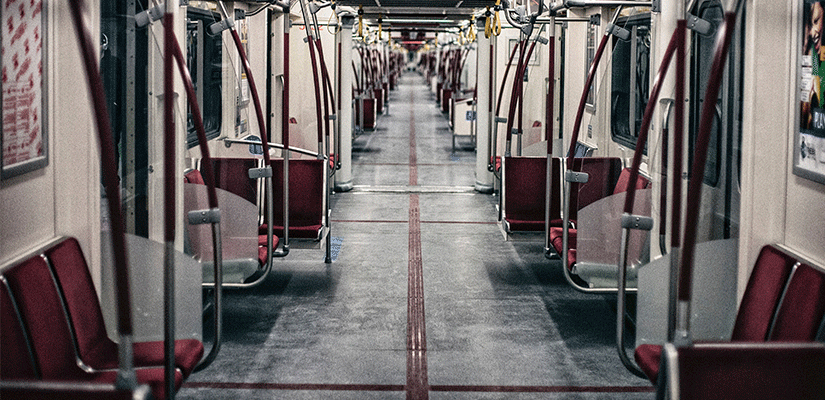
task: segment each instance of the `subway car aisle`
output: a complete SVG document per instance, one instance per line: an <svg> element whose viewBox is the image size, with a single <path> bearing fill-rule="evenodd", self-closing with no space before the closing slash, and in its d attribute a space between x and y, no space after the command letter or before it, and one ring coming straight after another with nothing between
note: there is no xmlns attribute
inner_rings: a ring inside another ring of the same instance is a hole
<svg viewBox="0 0 825 400"><path fill-rule="evenodd" d="M224 336L221 354L211 367L193 375L176 397L180 399L566 399L653 399L652 386L623 369L614 348L615 316L609 297L577 293L567 285L558 264L544 259L541 238L528 242L506 242L496 223L496 197L473 191L475 152L467 147L453 153L447 119L441 114L420 75L408 72L390 94L389 113L378 118L376 129L358 136L353 143L354 190L332 196L333 264L323 263L323 250L293 250L286 258L274 260L274 272L265 283L251 290L225 291Z"/></svg>

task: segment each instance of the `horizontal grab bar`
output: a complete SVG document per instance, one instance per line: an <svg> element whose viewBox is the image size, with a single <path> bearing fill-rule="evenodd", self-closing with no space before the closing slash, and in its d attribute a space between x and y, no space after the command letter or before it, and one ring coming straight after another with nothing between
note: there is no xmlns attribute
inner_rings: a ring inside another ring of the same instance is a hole
<svg viewBox="0 0 825 400"><path fill-rule="evenodd" d="M261 145L261 141L234 139L225 138L221 139L226 143L226 147L231 147L232 144ZM306 149L289 146L289 151L307 155L315 157L319 157L319 153L311 151ZM286 147L282 144L269 142L268 145L271 148L277 148L282 150ZM323 155L324 160L328 159L329 156Z"/></svg>

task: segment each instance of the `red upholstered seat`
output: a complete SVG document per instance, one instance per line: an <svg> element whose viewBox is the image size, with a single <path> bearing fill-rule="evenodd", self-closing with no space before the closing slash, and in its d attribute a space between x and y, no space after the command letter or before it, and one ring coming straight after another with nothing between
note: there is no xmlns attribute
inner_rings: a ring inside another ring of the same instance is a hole
<svg viewBox="0 0 825 400"><path fill-rule="evenodd" d="M315 159L297 159L289 161L289 233L291 238L318 239L323 225L323 207L324 191L323 182L325 170L325 164L323 160ZM273 168L274 220L273 230L275 235L282 237L284 232L283 193L284 176L282 159L273 159L271 163ZM262 225L259 229L259 234L266 234L266 225Z"/></svg>
<svg viewBox="0 0 825 400"><path fill-rule="evenodd" d="M676 389L680 400L721 400L744 399L753 400L766 399L822 399L825 394L825 347L820 344L805 345L782 343L763 343L746 345L741 344L702 344L680 348L668 347L668 359L675 359L677 374L668 374L667 387ZM672 380L674 376L678 381Z"/></svg>
<svg viewBox="0 0 825 400"><path fill-rule="evenodd" d="M616 172L621 165L620 159L614 158L583 158L574 160L574 166L577 171L587 172L589 176L588 182L584 184L574 183L572 187L571 202L577 206L571 206L571 215L576 215L577 211L607 196L611 193L615 195L627 191L630 185L630 168L622 169L615 178ZM559 227L550 229L550 242L559 255L563 252L563 228ZM568 246L570 250L575 250L577 245L577 229L569 228L568 233ZM640 190L649 187L650 181L642 176L638 176L635 187ZM568 267L571 271L576 260L575 251L573 256L568 256ZM576 214L572 213L575 208ZM615 185L611 182L615 180Z"/></svg>
<svg viewBox="0 0 825 400"><path fill-rule="evenodd" d="M614 189L613 194L616 194L625 192L629 189L630 185L630 168L624 168L621 172L618 180ZM647 188L650 183L648 179L640 175L638 175L636 182L635 189L640 190Z"/></svg>
<svg viewBox="0 0 825 400"><path fill-rule="evenodd" d="M216 187L227 191L247 200L253 204L257 204L257 188L256 181L248 177L249 170L258 167L258 160L253 158L213 158L212 161L214 169Z"/></svg>
<svg viewBox="0 0 825 400"><path fill-rule="evenodd" d="M89 373L81 369L76 362L78 355L75 350L71 332L57 288L45 259L40 256L34 256L5 272L12 298L17 304L23 325L29 334L34 361L39 368L40 378L47 381L70 381L108 383L115 382L117 371L105 371ZM137 369L138 382L150 385L155 398L164 399L164 374L162 369ZM180 387L184 376L176 369L175 378L175 389Z"/></svg>
<svg viewBox="0 0 825 400"><path fill-rule="evenodd" d="M268 262L267 257L267 235L259 235L258 240L258 259L260 264L264 265ZM273 234L273 249L277 248L279 241L278 237Z"/></svg>
<svg viewBox="0 0 825 400"><path fill-rule="evenodd" d="M216 159L215 164L216 168L223 168L228 171L234 171L235 174L243 174L242 177L247 177L246 172L242 172L243 168L255 168L249 160L252 159ZM232 188L244 196L255 198L256 195L249 193L250 188L245 181L237 182L231 185L229 176L225 174L221 174L221 180L224 186ZM262 235L259 235L258 259L260 264L263 265L267 263L266 230L264 229ZM192 170L185 173L186 183L204 184L202 174L197 170ZM273 233L273 249L277 247L279 243L278 235ZM238 193L232 192L237 195Z"/></svg>
<svg viewBox="0 0 825 400"><path fill-rule="evenodd" d="M796 271L792 274L783 298L776 315L773 328L769 336L769 341L797 342L798 341L807 342L815 339L825 313L825 273L805 264L801 264Z"/></svg>
<svg viewBox="0 0 825 400"><path fill-rule="evenodd" d="M732 341L767 341L771 324L775 316L780 299L796 262L794 258L772 246L764 246L761 250L748 281L742 301L739 307L731 338Z"/></svg>
<svg viewBox="0 0 825 400"><path fill-rule="evenodd" d="M510 231L541 231L545 230L546 195L547 157L505 157L505 164L504 218L509 226ZM551 226L562 226L561 211L561 192L559 183L554 181L551 191L551 202L550 207ZM552 176L560 176L561 163L559 158L552 158Z"/></svg>
<svg viewBox="0 0 825 400"><path fill-rule="evenodd" d="M77 343L79 357L88 365L96 369L109 369L118 367L117 346L107 335L103 316L90 273L81 249L76 239L68 237L45 252L58 282L66 305ZM204 354L204 345L199 341L194 339L176 340L175 353L176 366L181 369L184 377L188 377ZM133 344L135 367L158 367L164 365L164 349L162 340L152 342L140 342Z"/></svg>
<svg viewBox="0 0 825 400"><path fill-rule="evenodd" d="M501 165L501 156L494 156L490 158L490 163L495 165L495 171L500 171Z"/></svg>
<svg viewBox="0 0 825 400"><path fill-rule="evenodd" d="M635 349L634 358L639 367L653 384L656 384L658 377L660 366L663 349L662 345L646 344L642 344Z"/></svg>
<svg viewBox="0 0 825 400"><path fill-rule="evenodd" d="M735 342L763 342L768 340L772 322L776 314L777 327L782 323L782 329L775 328L770 340L796 340L809 341L814 339L825 309L823 302L823 275L809 267L799 274L800 268L788 284L788 280L796 260L789 255L771 246L765 246L761 250L748 282L735 322L731 340ZM635 352L635 358L640 367L654 384L657 380L662 352L662 347L657 345L640 345ZM802 301L806 295L814 294L818 291L819 298L810 302L819 304L809 305ZM787 283L788 288L786 297L782 304L779 315L776 309ZM793 317L806 321L805 326L795 330ZM797 315L793 315L793 311L788 308L798 308L805 310ZM812 320L816 320L816 328L812 329Z"/></svg>
<svg viewBox="0 0 825 400"><path fill-rule="evenodd" d="M193 169L185 172L184 175L184 179L185 183L200 184L202 185L205 184L202 175L199 170Z"/></svg>
<svg viewBox="0 0 825 400"><path fill-rule="evenodd" d="M24 329L16 309L9 295L9 290L5 282L0 282L0 328L0 374L0 379L7 380L36 379L35 368Z"/></svg>

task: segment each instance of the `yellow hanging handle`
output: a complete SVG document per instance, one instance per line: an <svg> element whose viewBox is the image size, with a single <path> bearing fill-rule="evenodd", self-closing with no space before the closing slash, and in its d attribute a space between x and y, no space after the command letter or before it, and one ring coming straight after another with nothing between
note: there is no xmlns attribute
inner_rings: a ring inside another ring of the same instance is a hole
<svg viewBox="0 0 825 400"><path fill-rule="evenodd" d="M496 0L495 11L492 21L488 16L485 27L485 34L488 39L492 36L499 36L501 33L501 23L499 15L499 10L501 7L501 0ZM489 7L487 7L488 15L489 13Z"/></svg>
<svg viewBox="0 0 825 400"><path fill-rule="evenodd" d="M337 15L337 12L335 12L336 4L335 6L335 1L332 1L332 6L331 4L332 12L328 21L328 24L327 31L333 35L337 35L341 30L342 29L341 24L341 22ZM330 28L332 24L331 23L333 17L335 18L336 22L336 28L333 30Z"/></svg>
<svg viewBox="0 0 825 400"><path fill-rule="evenodd" d="M475 32L475 16L472 16L470 22L468 37L468 42L471 43L476 41L477 36Z"/></svg>
<svg viewBox="0 0 825 400"><path fill-rule="evenodd" d="M358 36L362 39L364 38L364 34L363 13L363 6L359 4L358 17L359 15L358 26Z"/></svg>
<svg viewBox="0 0 825 400"><path fill-rule="evenodd" d="M378 24L378 42L381 42L382 38L383 31L382 26L382 17L379 13Z"/></svg>

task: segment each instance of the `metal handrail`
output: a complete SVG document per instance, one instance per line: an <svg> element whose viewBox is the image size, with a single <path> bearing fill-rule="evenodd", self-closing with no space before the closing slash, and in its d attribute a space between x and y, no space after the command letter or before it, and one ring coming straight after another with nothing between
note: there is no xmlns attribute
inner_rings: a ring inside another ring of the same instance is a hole
<svg viewBox="0 0 825 400"><path fill-rule="evenodd" d="M231 147L232 144L236 144L253 145L260 146L261 142L252 140L236 139L227 138L220 139L218 140L224 141L227 148ZM328 156L309 150L292 146L288 146L289 151L314 157L320 157L328 161ZM273 148L284 150L287 146L283 144L271 142L267 143L268 147Z"/></svg>
<svg viewBox="0 0 825 400"><path fill-rule="evenodd" d="M674 53L683 51L685 42L685 27L684 20L680 20L664 54L648 100L636 144L636 148L630 169L629 186L626 194L623 214L625 218L632 217L633 207L635 201L636 187L643 154L645 148L657 101ZM625 325L625 306L627 283L626 283L630 229L637 229L625 224L623 228L618 270L617 325L617 337L616 341L618 353L623 364L629 371L640 377L646 377L642 370L627 356L624 347ZM684 104L677 104L676 107L684 107Z"/></svg>
<svg viewBox="0 0 825 400"><path fill-rule="evenodd" d="M736 20L736 11L727 11L725 17L725 22L721 29L720 36L716 49L703 105L697 137L693 163L687 198L687 210L681 258L678 290L677 325L674 340L677 345L686 345L692 342L690 331L690 304L692 285L693 259L695 251L697 230L699 215L698 208L701 202L701 186L703 182L704 173L717 99L721 86L721 82L724 75L724 68L732 38Z"/></svg>
<svg viewBox="0 0 825 400"><path fill-rule="evenodd" d="M94 108L94 115L102 166L101 171L105 191L109 204L109 220L111 225L114 265L121 267L115 270L116 303L119 344L118 348L119 364L115 385L117 389L134 391L137 386L137 380L134 368L132 348L133 336L133 327L131 313L131 297L129 285L129 268L125 236L125 229L121 205L117 163L115 159L115 149L101 74L98 65L98 59L91 33L86 25L82 14L87 8L84 0L70 0L70 12L81 53L88 87Z"/></svg>

